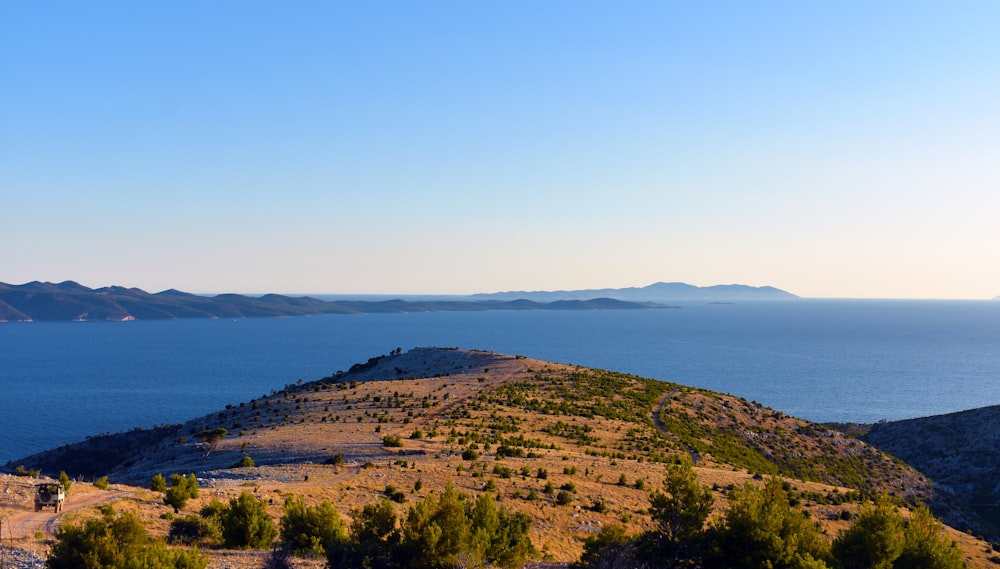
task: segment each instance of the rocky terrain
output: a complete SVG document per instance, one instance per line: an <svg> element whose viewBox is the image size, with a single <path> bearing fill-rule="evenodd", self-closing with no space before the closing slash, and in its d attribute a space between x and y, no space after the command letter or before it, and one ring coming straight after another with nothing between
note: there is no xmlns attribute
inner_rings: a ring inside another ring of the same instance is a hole
<svg viewBox="0 0 1000 569"><path fill-rule="evenodd" d="M972 514L967 523L979 532L996 540L1000 539L1000 405L959 412L908 420L879 423L868 427L861 435L866 442L900 458L932 479L937 492L948 494Z"/></svg>

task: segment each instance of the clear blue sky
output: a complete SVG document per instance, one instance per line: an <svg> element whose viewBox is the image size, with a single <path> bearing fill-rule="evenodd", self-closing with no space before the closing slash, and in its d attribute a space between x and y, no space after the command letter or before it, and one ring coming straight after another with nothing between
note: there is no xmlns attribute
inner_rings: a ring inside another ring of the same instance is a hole
<svg viewBox="0 0 1000 569"><path fill-rule="evenodd" d="M540 1L503 2L3 2L0 11L0 282L73 279L90 286L117 284L156 291L172 287L195 292L368 293L447 293L633 286L659 281L769 285L816 297L984 298L1000 295L1000 2L568 2Z"/></svg>

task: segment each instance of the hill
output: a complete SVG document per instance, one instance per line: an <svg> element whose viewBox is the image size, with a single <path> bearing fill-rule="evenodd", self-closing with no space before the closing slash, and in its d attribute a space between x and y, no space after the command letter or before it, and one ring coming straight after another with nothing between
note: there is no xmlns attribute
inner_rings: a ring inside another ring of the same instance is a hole
<svg viewBox="0 0 1000 569"><path fill-rule="evenodd" d="M355 512L392 490L407 504L440 491L448 484L475 494L492 484L506 506L528 514L533 521L531 540L547 558L565 563L579 557L585 537L610 524L623 524L633 533L650 527L648 491L661 485L668 465L691 456L701 483L713 487L717 504L725 505L727 489L763 475L784 477L793 496L832 537L858 509L858 497L886 492L907 503L930 501L946 519L961 519L925 476L889 455L847 435L732 396L624 374L485 352L437 348L421 348L377 357L334 376L289 386L184 423L98 436L7 464L9 472L20 466L54 475L63 470L84 480L106 475L115 483L147 487L152 475L194 472L205 491L201 504L211 497L229 499L248 487L270 502L276 518L286 495L300 495L313 502L329 498L341 513ZM161 501L148 491L132 489L121 507L138 510L154 532L166 533L168 524ZM984 558L986 547L961 533L951 532L973 559ZM572 488L569 506L559 506L549 488ZM255 467L235 467L247 455Z"/></svg>
<svg viewBox="0 0 1000 569"><path fill-rule="evenodd" d="M528 300L507 301L403 300L370 301L360 300L322 300L314 298L269 294L258 297L234 294L222 294L210 297L196 295L172 289L152 294L137 288L114 286L92 289L71 281L59 283L33 282L20 285L0 284L0 322L29 321L121 321L150 319L267 317L321 314L395 313L406 312L511 310L592 310L653 308L648 304L605 298L590 297L569 302L539 302Z"/></svg>
<svg viewBox="0 0 1000 569"><path fill-rule="evenodd" d="M639 287L551 291L513 291L493 293L481 293L469 297L475 299L507 300L524 299L545 302L603 297L636 302L650 302L665 303L681 301L721 302L767 300L791 300L799 297L791 293L769 286L755 287L741 284L719 285L701 287L679 282L659 282L643 287Z"/></svg>
<svg viewBox="0 0 1000 569"><path fill-rule="evenodd" d="M973 515L967 522L978 531L996 539L1000 534L1000 405L929 417L880 423L874 425L856 426L862 439L872 445L898 457L933 479L936 491L950 495Z"/></svg>

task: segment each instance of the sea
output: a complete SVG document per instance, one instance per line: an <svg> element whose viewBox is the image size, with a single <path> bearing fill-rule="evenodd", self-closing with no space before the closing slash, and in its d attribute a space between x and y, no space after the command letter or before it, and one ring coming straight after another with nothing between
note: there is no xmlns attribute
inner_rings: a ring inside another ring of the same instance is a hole
<svg viewBox="0 0 1000 569"><path fill-rule="evenodd" d="M0 464L94 435L178 423L278 390L300 380L316 380L395 349L432 346L478 349L623 372L734 394L811 421L870 422L934 415L1000 403L1000 301L821 300L804 299L796 301L686 304L675 308L646 310L448 312L312 316L288 318L202 319L118 322L0 323Z"/></svg>

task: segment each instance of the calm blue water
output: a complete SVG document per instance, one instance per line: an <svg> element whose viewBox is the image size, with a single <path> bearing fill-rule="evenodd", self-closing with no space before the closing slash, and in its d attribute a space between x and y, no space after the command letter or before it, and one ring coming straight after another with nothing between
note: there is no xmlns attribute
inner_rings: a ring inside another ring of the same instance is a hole
<svg viewBox="0 0 1000 569"><path fill-rule="evenodd" d="M886 301L804 300L793 302L687 306L676 310L632 311L423 313L419 314L328 316L276 319L147 321L118 323L56 323L0 324L0 463L96 434L182 421L262 395L300 379L313 380L396 348L432 345L482 349L627 372L736 394L798 416L817 421L872 421L930 415L1000 403L1000 301Z"/></svg>

